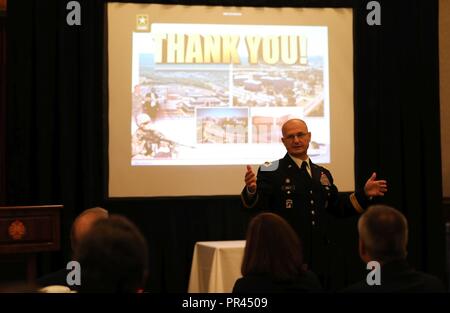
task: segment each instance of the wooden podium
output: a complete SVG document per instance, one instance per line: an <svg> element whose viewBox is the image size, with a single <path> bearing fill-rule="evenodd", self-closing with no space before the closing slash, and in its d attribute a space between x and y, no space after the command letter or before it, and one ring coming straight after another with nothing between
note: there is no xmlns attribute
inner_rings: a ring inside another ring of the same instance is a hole
<svg viewBox="0 0 450 313"><path fill-rule="evenodd" d="M61 205L46 205L42 206L22 206L0 207L0 260L26 261L27 269L26 273L28 282L34 282L36 278L36 254L39 252L59 250L60 246L60 212L63 206Z"/></svg>

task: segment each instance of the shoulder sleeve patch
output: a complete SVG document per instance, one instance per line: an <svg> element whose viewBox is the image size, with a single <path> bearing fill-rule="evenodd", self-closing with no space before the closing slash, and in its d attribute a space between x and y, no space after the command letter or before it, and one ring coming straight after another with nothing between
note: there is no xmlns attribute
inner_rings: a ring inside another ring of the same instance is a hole
<svg viewBox="0 0 450 313"><path fill-rule="evenodd" d="M279 160L275 160L277 161L269 162L265 162L265 163L261 165L260 170L268 172L277 170L279 165Z"/></svg>

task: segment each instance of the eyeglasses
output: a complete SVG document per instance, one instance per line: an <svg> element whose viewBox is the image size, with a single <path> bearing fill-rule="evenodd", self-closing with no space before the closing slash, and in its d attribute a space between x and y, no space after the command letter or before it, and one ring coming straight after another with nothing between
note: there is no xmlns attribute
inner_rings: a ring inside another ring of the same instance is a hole
<svg viewBox="0 0 450 313"><path fill-rule="evenodd" d="M285 137L285 139L292 141L294 141L296 137L300 139L303 139L307 134L308 136L309 132L307 133L299 132L301 133L292 134Z"/></svg>

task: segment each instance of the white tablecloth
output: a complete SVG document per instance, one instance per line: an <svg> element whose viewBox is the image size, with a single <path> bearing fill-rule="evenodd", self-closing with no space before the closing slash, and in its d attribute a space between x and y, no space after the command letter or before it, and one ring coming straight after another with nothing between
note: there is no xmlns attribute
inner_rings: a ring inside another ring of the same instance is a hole
<svg viewBox="0 0 450 313"><path fill-rule="evenodd" d="M242 276L240 271L245 247L245 239L238 241L217 241L197 242L194 249L193 258L189 283L188 292L193 293L216 293L231 292L236 280Z"/></svg>

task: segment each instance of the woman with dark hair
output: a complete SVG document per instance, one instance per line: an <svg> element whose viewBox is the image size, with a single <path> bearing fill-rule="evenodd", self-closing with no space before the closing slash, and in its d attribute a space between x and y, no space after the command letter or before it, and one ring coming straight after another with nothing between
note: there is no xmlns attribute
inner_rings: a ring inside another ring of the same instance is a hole
<svg viewBox="0 0 450 313"><path fill-rule="evenodd" d="M243 277L237 280L232 291L238 293L253 292L251 293L270 292L306 292L321 291L321 286L319 281L315 274L305 269L300 240L295 232L289 224L281 217L272 213L261 213L252 219L247 230L246 245L241 270Z"/></svg>

